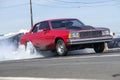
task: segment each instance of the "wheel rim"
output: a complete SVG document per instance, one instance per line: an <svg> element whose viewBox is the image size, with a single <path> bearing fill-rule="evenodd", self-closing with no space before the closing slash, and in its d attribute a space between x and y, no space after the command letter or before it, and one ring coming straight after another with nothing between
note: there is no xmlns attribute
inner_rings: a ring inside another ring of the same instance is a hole
<svg viewBox="0 0 120 80"><path fill-rule="evenodd" d="M56 48L57 46L57 52L60 54L58 55L62 55L65 51L64 49L64 45L63 41L58 41L57 44Z"/></svg>

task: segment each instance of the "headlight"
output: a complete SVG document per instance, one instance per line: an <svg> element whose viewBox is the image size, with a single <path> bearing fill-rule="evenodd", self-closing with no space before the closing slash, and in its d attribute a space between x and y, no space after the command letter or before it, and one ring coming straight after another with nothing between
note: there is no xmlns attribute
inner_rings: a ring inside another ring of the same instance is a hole
<svg viewBox="0 0 120 80"><path fill-rule="evenodd" d="M69 33L69 38L80 38L80 34L77 32L73 32Z"/></svg>
<svg viewBox="0 0 120 80"><path fill-rule="evenodd" d="M103 32L102 30L102 35L110 35L110 31L108 30L104 30Z"/></svg>

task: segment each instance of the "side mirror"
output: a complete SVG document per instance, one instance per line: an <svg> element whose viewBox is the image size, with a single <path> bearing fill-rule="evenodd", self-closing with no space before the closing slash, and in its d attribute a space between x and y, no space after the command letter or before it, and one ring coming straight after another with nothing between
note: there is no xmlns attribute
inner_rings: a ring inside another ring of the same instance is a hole
<svg viewBox="0 0 120 80"><path fill-rule="evenodd" d="M44 30L46 33L47 29L48 28L43 28L43 32Z"/></svg>

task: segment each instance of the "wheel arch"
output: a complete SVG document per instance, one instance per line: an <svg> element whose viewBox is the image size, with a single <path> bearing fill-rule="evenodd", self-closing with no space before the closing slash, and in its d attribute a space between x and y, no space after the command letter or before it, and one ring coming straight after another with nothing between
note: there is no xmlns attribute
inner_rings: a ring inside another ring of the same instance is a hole
<svg viewBox="0 0 120 80"><path fill-rule="evenodd" d="M56 37L55 40L54 44L55 43L56 45L57 40L61 39L62 40L63 40L66 46L68 46L66 38L62 37L64 38L60 37Z"/></svg>
<svg viewBox="0 0 120 80"><path fill-rule="evenodd" d="M55 45L59 39L63 40L64 42L64 39L60 37L57 37L55 40Z"/></svg>

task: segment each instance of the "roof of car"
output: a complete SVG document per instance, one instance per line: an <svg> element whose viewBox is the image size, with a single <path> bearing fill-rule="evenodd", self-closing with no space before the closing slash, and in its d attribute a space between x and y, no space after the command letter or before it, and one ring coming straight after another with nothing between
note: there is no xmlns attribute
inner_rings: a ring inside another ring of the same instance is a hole
<svg viewBox="0 0 120 80"><path fill-rule="evenodd" d="M57 19L53 19L43 20L41 21L36 23L35 25L41 22L48 21L60 20L66 20L75 19L77 18L55 18Z"/></svg>
<svg viewBox="0 0 120 80"><path fill-rule="evenodd" d="M50 19L41 21L39 22L49 21L60 20L64 20L68 19L66 20L73 19L77 19L75 18L58 18L54 19Z"/></svg>

